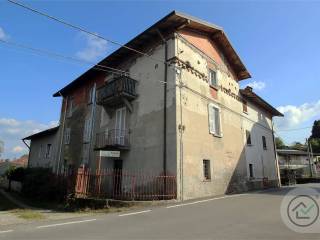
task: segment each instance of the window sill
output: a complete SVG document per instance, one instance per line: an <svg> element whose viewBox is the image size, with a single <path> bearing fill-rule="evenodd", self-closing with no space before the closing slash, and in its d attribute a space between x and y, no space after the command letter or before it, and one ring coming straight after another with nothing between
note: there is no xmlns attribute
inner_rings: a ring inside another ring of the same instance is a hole
<svg viewBox="0 0 320 240"><path fill-rule="evenodd" d="M246 144L247 147L253 147L255 145L251 144Z"/></svg>
<svg viewBox="0 0 320 240"><path fill-rule="evenodd" d="M211 86L209 87L218 91L218 86L213 85L208 85Z"/></svg>
<svg viewBox="0 0 320 240"><path fill-rule="evenodd" d="M247 115L248 115L248 112L244 111L242 112Z"/></svg>
<svg viewBox="0 0 320 240"><path fill-rule="evenodd" d="M201 181L203 182L211 182L211 179L205 179L203 180Z"/></svg>

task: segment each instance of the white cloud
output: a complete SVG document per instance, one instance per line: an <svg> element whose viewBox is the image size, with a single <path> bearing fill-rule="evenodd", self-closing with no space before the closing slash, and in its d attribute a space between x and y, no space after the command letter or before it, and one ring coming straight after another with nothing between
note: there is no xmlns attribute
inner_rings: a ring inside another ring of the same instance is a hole
<svg viewBox="0 0 320 240"><path fill-rule="evenodd" d="M8 118L0 118L0 138L4 143L4 152L0 158L8 158L19 157L21 153L26 153L26 148L22 145L21 147L21 139L25 137L33 134L48 128L50 128L58 125L58 121L51 121L47 124L41 123L31 120L24 121L20 121L16 119Z"/></svg>
<svg viewBox="0 0 320 240"><path fill-rule="evenodd" d="M254 81L252 82L251 82L245 85L245 87L248 86L252 87L254 90L262 90L266 87L266 83L261 81Z"/></svg>
<svg viewBox="0 0 320 240"><path fill-rule="evenodd" d="M296 127L303 123L311 120L316 117L320 116L320 100L314 103L306 103L299 106L295 106L291 105L281 106L277 108L280 112L284 114L284 118L277 118L275 122L278 130L284 129L288 129Z"/></svg>
<svg viewBox="0 0 320 240"><path fill-rule="evenodd" d="M86 42L86 46L81 50L76 53L76 56L81 59L87 61L93 61L102 56L106 53L107 47L107 42L104 40L88 34L81 34L81 36Z"/></svg>
<svg viewBox="0 0 320 240"><path fill-rule="evenodd" d="M26 150L26 147L16 146L12 148L12 152L15 153L20 153L18 154L25 152L26 152L27 148Z"/></svg>
<svg viewBox="0 0 320 240"><path fill-rule="evenodd" d="M3 29L3 28L0 27L0 40L7 40L8 38L8 36Z"/></svg>

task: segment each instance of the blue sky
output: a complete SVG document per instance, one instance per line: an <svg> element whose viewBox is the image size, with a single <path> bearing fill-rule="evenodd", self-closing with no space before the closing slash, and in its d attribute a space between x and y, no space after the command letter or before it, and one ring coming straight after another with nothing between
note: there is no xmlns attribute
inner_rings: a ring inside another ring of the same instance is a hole
<svg viewBox="0 0 320 240"><path fill-rule="evenodd" d="M272 1L227 1L223 2L211 1L65 1L22 1L28 5L86 28L123 44L174 9L195 16L223 27L251 74L253 79L243 81L242 86L252 83L257 93L286 114L285 118L277 122L278 133L288 144L294 141L301 141L310 134L310 128L294 131L282 131L284 130L309 127L315 119L320 119L320 101L318 72L320 59L320 32L319 28L320 16L320 2L299 1L295 2L284 1L280 2ZM20 139L24 136L56 124L59 117L61 99L51 97L54 92L73 80L88 68L91 64L77 64L62 60L35 54L0 43L0 71L1 89L0 116L0 140L5 141L5 150L3 157L17 157L26 151ZM96 62L118 47L90 37L2 0L0 4L0 38L48 50L92 62Z"/></svg>

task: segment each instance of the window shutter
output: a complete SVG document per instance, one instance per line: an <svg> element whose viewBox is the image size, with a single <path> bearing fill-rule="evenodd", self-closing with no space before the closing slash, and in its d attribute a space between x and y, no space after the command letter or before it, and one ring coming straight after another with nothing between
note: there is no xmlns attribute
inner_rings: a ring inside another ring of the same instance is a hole
<svg viewBox="0 0 320 240"><path fill-rule="evenodd" d="M214 109L213 107L210 103L208 106L208 110L209 126L209 130L210 134L215 134L215 126L214 128L215 124Z"/></svg>
<svg viewBox="0 0 320 240"><path fill-rule="evenodd" d="M216 86L218 87L220 82L221 74L219 70L216 70Z"/></svg>
<svg viewBox="0 0 320 240"><path fill-rule="evenodd" d="M218 108L214 108L214 112L215 124L215 133L220 136L221 135L220 128L220 110Z"/></svg>

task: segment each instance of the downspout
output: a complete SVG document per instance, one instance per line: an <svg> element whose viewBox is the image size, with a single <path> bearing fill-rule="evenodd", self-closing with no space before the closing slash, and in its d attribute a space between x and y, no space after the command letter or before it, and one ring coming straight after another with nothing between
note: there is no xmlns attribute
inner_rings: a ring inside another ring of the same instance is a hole
<svg viewBox="0 0 320 240"><path fill-rule="evenodd" d="M93 136L95 125L95 121L96 105L96 83L94 83L93 92L92 91L93 96L92 98L93 104L92 102L91 119L91 124L90 135L89 148L89 152L88 167L90 166L91 158L91 154L92 142Z"/></svg>
<svg viewBox="0 0 320 240"><path fill-rule="evenodd" d="M164 70L164 83L163 90L164 94L163 96L164 102L163 121L163 175L166 176L167 174L167 128L167 82L168 68L167 64L168 54L168 45L166 40L158 28L157 31L161 39L164 44L165 49L165 53L164 59L165 57ZM166 181L164 181L164 189L166 189Z"/></svg>
<svg viewBox="0 0 320 240"><path fill-rule="evenodd" d="M275 140L274 131L274 126L272 118L271 120L272 130L273 142L275 157L275 165L277 174L278 182L278 187L279 187L283 186L281 184L281 179L279 165L277 151Z"/></svg>
<svg viewBox="0 0 320 240"><path fill-rule="evenodd" d="M66 98L65 106L63 107L65 107L63 113L63 117L62 128L60 140L59 150L58 163L56 171L58 175L60 171L60 166L61 160L62 150L64 138L64 132L65 126L66 114L68 102L68 99ZM59 91L60 96L64 99L63 100L65 99L63 95Z"/></svg>
<svg viewBox="0 0 320 240"><path fill-rule="evenodd" d="M25 141L25 139L22 139L23 143L26 145L29 150L28 158L27 167L28 169L29 167L30 153L31 147L30 149L31 144L30 147Z"/></svg>

